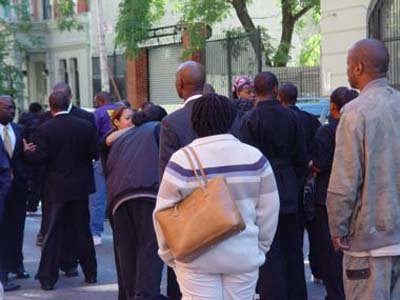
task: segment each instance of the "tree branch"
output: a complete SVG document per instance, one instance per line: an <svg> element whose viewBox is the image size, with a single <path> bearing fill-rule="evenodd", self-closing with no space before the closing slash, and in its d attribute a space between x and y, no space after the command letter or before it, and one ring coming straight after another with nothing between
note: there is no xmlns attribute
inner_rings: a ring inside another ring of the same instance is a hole
<svg viewBox="0 0 400 300"><path fill-rule="evenodd" d="M308 5L307 5L302 9L294 15L293 14L293 18L296 22L299 19L313 7L313 6L314 5L310 4Z"/></svg>

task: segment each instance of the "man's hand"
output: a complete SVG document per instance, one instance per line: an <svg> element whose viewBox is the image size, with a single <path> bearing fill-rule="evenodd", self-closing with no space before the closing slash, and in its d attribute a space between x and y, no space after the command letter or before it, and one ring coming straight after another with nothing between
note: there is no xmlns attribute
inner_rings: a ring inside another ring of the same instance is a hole
<svg viewBox="0 0 400 300"><path fill-rule="evenodd" d="M341 251L348 250L349 248L348 242L346 237L334 237L333 236L332 241L335 251Z"/></svg>
<svg viewBox="0 0 400 300"><path fill-rule="evenodd" d="M32 152L36 150L36 145L32 143L27 143L27 142L24 138L23 140L23 144L24 152Z"/></svg>

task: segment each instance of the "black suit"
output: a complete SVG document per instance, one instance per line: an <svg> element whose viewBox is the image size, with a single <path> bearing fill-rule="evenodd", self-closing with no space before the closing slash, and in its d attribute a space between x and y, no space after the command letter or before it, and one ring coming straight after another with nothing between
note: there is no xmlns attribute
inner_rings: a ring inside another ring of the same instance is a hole
<svg viewBox="0 0 400 300"><path fill-rule="evenodd" d="M307 300L307 294L305 282L302 243L302 238L299 233L299 191L307 164L307 157L303 130L295 113L285 108L275 99L259 102L255 108L243 116L242 133L243 141L258 148L269 160L273 169L277 184L280 200L280 215L277 230L271 247L266 257L266 262L260 269L260 274L257 288L260 295L260 300Z"/></svg>
<svg viewBox="0 0 400 300"><path fill-rule="evenodd" d="M49 223L49 218L48 216L50 215L48 202L44 197L42 200L42 220L41 224L40 233L43 237L46 234ZM73 105L71 108L70 113L72 115L87 121L91 123L94 127L96 127L95 123L95 119L93 114ZM48 111L41 115L41 122L39 123L43 124L52 119L52 115L50 111ZM73 265L69 267L66 268L70 268L74 267Z"/></svg>
<svg viewBox="0 0 400 300"><path fill-rule="evenodd" d="M86 277L95 277L97 268L94 247L89 228L88 195L93 192L95 188L92 167L92 160L95 154L96 131L93 125L87 121L70 114L61 114L49 120L39 127L35 139L36 151L28 154L28 159L35 163L44 164L46 168L44 187L44 197L50 206L49 226L44 243L38 274L39 280L53 284L58 280L58 268L61 262L61 252L65 246L65 241L76 246L72 250L72 256L78 258ZM68 241L73 234L74 241Z"/></svg>
<svg viewBox="0 0 400 300"><path fill-rule="evenodd" d="M27 178L23 160L23 130L21 125L11 123L16 138L16 142L12 156L9 160L13 175L10 189L6 198L6 202L4 206L4 213L0 228L0 274L2 281L8 272L16 273L23 268L23 257L22 252L26 205L27 194L28 190L27 185ZM4 145L0 138L0 146L4 152Z"/></svg>

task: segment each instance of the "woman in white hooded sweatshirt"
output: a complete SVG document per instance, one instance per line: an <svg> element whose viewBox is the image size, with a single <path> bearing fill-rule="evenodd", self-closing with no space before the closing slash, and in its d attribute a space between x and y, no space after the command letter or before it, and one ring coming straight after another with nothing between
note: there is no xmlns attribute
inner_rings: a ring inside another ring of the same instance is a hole
<svg viewBox="0 0 400 300"><path fill-rule="evenodd" d="M159 254L165 263L174 268L182 294L182 300L194 299L199 300L207 299L220 300L250 300L254 299L259 267L264 263L266 253L269 249L274 237L278 221L279 207L279 197L274 175L271 167L268 161L259 150L249 145L242 143L229 133L236 116L236 110L226 97L215 94L207 94L196 100L193 106L192 115L192 125L199 138L193 141L190 145L196 152L209 179L218 176L224 176L226 180L230 191L241 213L246 225L246 230L219 243L191 262L184 262L174 259L160 229L158 222L154 219L159 248ZM154 213L173 206L181 201L195 189L198 185L192 170L183 151L179 150L171 158L166 168L161 184Z"/></svg>

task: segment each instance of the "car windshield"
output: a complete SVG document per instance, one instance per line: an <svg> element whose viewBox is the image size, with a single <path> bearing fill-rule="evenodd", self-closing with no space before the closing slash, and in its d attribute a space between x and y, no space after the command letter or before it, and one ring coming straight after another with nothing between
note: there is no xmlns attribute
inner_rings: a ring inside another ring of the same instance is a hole
<svg viewBox="0 0 400 300"><path fill-rule="evenodd" d="M318 99L299 99L296 105L301 109L316 116L321 120L319 121L323 124L326 123L329 115L329 102L327 99L319 98L321 99L316 98Z"/></svg>

